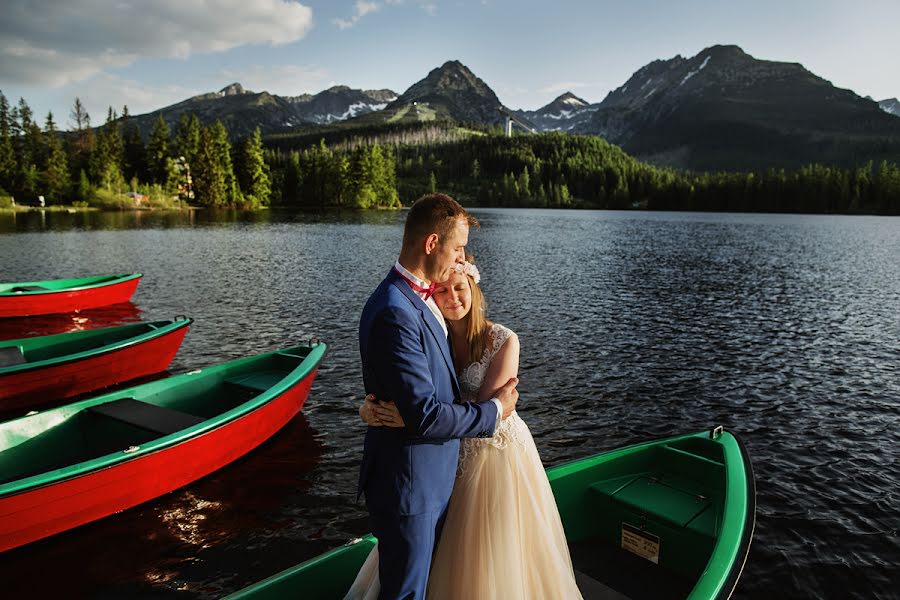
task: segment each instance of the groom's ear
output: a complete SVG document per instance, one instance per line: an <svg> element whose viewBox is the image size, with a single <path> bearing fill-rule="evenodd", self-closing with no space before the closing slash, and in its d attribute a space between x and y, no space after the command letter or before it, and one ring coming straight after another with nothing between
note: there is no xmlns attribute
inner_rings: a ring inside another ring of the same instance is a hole
<svg viewBox="0 0 900 600"><path fill-rule="evenodd" d="M439 237L437 233L431 233L425 240L425 253L429 254L435 250L437 246L439 241Z"/></svg>

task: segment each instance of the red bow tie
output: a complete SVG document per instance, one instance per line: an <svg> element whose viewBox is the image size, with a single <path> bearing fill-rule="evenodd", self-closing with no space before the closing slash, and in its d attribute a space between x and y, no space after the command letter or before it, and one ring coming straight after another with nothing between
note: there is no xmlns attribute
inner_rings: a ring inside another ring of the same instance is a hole
<svg viewBox="0 0 900 600"><path fill-rule="evenodd" d="M411 287L414 291L420 294L424 294L423 300L426 301L434 294L436 287L436 283L432 282L429 286L425 287L418 284L408 278L395 268L395 270L401 278L405 280Z"/></svg>

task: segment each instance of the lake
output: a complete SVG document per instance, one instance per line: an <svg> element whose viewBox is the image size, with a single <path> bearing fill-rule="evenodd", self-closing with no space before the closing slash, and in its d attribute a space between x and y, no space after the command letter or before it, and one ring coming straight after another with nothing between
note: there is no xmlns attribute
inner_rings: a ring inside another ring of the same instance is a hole
<svg viewBox="0 0 900 600"><path fill-rule="evenodd" d="M896 569L900 556L900 218L828 216L475 209L483 227L470 235L491 317L518 332L522 346L519 414L530 426L546 466L626 444L722 424L742 436L752 456L758 487L758 522L749 560L735 597L898 598ZM196 320L169 372L175 373L318 338L330 346L303 412L261 448L215 474L155 501L3 555L0 570L6 593L101 597L215 598L368 532L365 508L354 499L364 429L355 412L363 396L357 346L357 321L365 300L396 259L406 212L289 213L277 211L198 213L0 213L0 281L20 281L140 271L145 274L132 303L73 315L0 321L0 339L188 315Z"/></svg>

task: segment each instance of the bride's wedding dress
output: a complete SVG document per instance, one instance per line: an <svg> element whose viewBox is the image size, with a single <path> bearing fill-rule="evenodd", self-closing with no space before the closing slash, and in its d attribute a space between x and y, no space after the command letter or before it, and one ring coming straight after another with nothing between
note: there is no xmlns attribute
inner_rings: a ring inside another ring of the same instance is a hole
<svg viewBox="0 0 900 600"><path fill-rule="evenodd" d="M457 475L440 539L436 547L427 590L428 600L488 600L499 599L522 600L580 599L564 532L552 492L530 431L518 414L514 411L499 427L493 439L469 438L461 440ZM470 365L459 374L463 402L475 401L489 365L512 332L502 325L494 324L491 329L491 340L481 360ZM372 600L378 596L377 545L363 566L346 598Z"/></svg>

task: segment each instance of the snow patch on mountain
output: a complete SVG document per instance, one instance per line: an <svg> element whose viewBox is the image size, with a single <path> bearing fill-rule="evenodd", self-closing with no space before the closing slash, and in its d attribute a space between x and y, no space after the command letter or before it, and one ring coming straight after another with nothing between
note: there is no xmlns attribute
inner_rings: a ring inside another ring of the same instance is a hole
<svg viewBox="0 0 900 600"><path fill-rule="evenodd" d="M707 56L699 68L695 70L690 71L682 80L679 85L679 87L683 85L692 77L698 73L706 67L710 59L710 56Z"/></svg>

